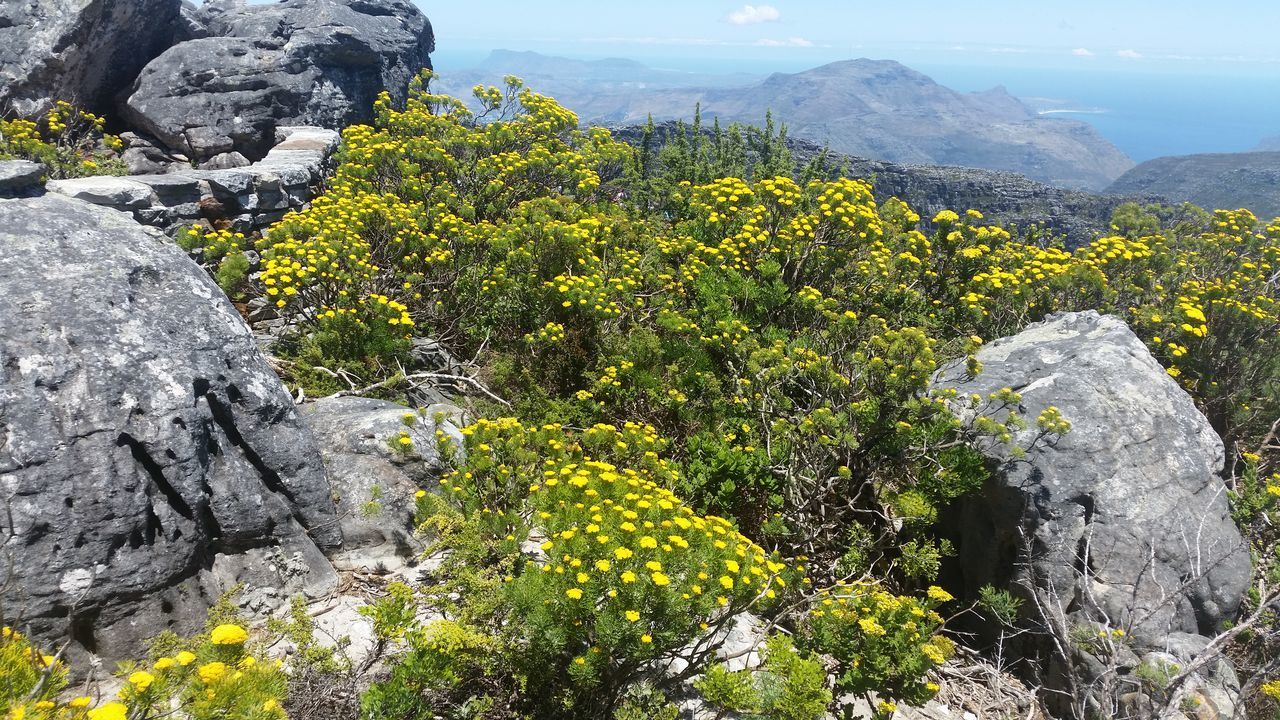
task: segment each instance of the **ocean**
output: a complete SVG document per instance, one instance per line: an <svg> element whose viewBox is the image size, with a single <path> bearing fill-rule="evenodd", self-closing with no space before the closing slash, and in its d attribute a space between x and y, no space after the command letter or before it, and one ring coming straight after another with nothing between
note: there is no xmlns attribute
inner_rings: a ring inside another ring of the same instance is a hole
<svg viewBox="0 0 1280 720"><path fill-rule="evenodd" d="M1076 118L1090 123L1106 138L1138 162L1160 156L1247 151L1266 137L1280 136L1280 66L1273 75L1234 76L1000 67L968 67L952 65L920 65L915 67L945 85L961 91L978 91L1001 85L1036 108L1050 111L1053 116Z"/></svg>

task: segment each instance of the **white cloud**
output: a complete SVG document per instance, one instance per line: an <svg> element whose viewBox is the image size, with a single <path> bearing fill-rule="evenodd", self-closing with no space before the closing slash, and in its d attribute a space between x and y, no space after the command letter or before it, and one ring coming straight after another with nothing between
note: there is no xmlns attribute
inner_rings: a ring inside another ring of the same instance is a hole
<svg viewBox="0 0 1280 720"><path fill-rule="evenodd" d="M779 21L780 13L775 7L768 5L755 6L751 5L745 5L740 9L731 12L727 18L730 23L736 25L747 25Z"/></svg>
<svg viewBox="0 0 1280 720"><path fill-rule="evenodd" d="M1071 51L1073 56L1082 57L1093 57L1094 53L1086 48L1076 48Z"/></svg>
<svg viewBox="0 0 1280 720"><path fill-rule="evenodd" d="M1117 52L1116 55L1121 58L1130 59L1139 59L1143 58L1143 55L1132 49L1124 49Z"/></svg>
<svg viewBox="0 0 1280 720"><path fill-rule="evenodd" d="M814 43L804 38L798 37L791 37L784 39L761 39L756 41L755 45L763 47L813 47Z"/></svg>

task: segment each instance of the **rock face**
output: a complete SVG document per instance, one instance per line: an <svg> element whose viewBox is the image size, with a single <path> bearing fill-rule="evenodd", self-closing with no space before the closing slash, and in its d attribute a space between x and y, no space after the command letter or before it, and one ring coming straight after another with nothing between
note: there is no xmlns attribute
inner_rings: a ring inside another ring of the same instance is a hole
<svg viewBox="0 0 1280 720"><path fill-rule="evenodd" d="M141 223L168 230L204 219L243 233L263 228L277 221L290 211L300 209L312 199L313 190L322 178L328 161L339 145L340 137L336 131L309 127L280 127L275 129L278 143L260 162L239 168L233 157L219 156L228 167L173 170L167 173L123 177L99 176L51 181L47 186L49 191L130 213Z"/></svg>
<svg viewBox="0 0 1280 720"><path fill-rule="evenodd" d="M403 420L409 409L391 402L361 397L344 397L320 400L301 407L303 420L317 438L330 479L347 551L360 551L362 557L376 557L378 553L405 559L420 550L421 544L412 536L415 493L420 489L434 491L438 486L435 481L444 467L437 445L436 432L441 431L453 438L455 447L461 447L463 438L456 423L462 412L453 406L431 406L409 426ZM392 445L402 432L408 433L413 443L412 449L396 450ZM451 419L437 424L434 417L438 411Z"/></svg>
<svg viewBox="0 0 1280 720"><path fill-rule="evenodd" d="M15 197L36 194L43 189L44 179L47 174L47 169L43 164L24 160L0 160L0 197Z"/></svg>
<svg viewBox="0 0 1280 720"><path fill-rule="evenodd" d="M183 21L202 30L205 36L177 44L151 62L139 75L121 109L125 120L199 162L233 150L255 161L270 149L277 125L313 125L335 129L371 119L374 100L383 88L402 101L409 81L421 68L429 68L434 38L429 20L408 0L290 0L268 5L246 5L235 0L207 2Z"/></svg>
<svg viewBox="0 0 1280 720"><path fill-rule="evenodd" d="M101 114L111 107L115 93L129 85L145 64L168 48L173 38L181 4L179 0L8 0L0 4L0 107L11 106L21 115L36 115L48 108L56 99L68 100Z"/></svg>
<svg viewBox="0 0 1280 720"><path fill-rule="evenodd" d="M111 660L139 652L143 641L169 626L185 632L203 621L205 605L236 581L280 592L326 592L337 580L321 551L338 548L342 540L317 446L299 419L290 397L258 351L248 328L208 276L172 244L150 234L125 214L50 193L38 198L0 201L0 481L0 554L23 582L0 587L5 613L45 638L73 637L72 653L91 650Z"/></svg>
<svg viewBox="0 0 1280 720"><path fill-rule="evenodd" d="M1160 197L1172 203L1190 202L1207 209L1222 208L1228 209L1247 208L1264 220L1280 217L1280 147L1269 152L1226 153L1163 157L1147 161L1128 171L1107 188L1110 193L1141 193Z"/></svg>
<svg viewBox="0 0 1280 720"><path fill-rule="evenodd" d="M1136 336L1118 318L1086 312L1058 314L1015 335L986 344L977 354L985 369L975 378L968 378L963 363L941 370L935 386L984 397L1006 386L1022 394L1021 411L1031 427L1016 434L1013 446L1031 447L1023 458L1015 457L1011 446L989 443L983 450L998 470L986 492L957 511L960 583L968 593L987 583L1035 588L1041 600L1062 608L1073 622L1092 622L1128 630L1135 648L1163 650L1171 633L1214 635L1237 610L1250 579L1249 552L1229 514L1225 486L1217 475L1223 464L1223 445L1187 394L1161 368ZM1073 426L1058 442L1031 442L1039 432L1034 419L1048 406L1057 406Z"/></svg>

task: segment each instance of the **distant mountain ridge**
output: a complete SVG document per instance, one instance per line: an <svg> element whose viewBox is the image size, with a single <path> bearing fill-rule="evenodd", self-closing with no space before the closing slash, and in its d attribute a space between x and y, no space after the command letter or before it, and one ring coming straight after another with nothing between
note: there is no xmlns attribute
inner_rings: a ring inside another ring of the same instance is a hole
<svg viewBox="0 0 1280 720"><path fill-rule="evenodd" d="M1190 202L1205 208L1246 208L1263 219L1280 218L1280 152L1245 152L1161 157L1142 163L1123 175L1106 190L1110 193L1133 193L1155 195L1173 203Z"/></svg>
<svg viewBox="0 0 1280 720"><path fill-rule="evenodd" d="M827 144L835 151L892 162L951 165L1017 172L1039 181L1070 188L1101 189L1134 165L1130 159L1084 122L1040 115L1001 87L979 93L961 93L942 86L925 75L894 61L864 59L841 61L797 73L777 73L753 82L738 76L739 83L712 87L658 71L646 81L634 80L624 87L590 79L602 66L527 53L506 53L490 57L479 69L444 78L440 88L465 94L477 82L496 82L504 74L517 74L538 91L554 96L587 122L621 125L639 124L651 115L658 121L689 117L699 103L708 121L760 123L767 110L789 126L792 135ZM633 62L618 66L622 78L642 75ZM652 77L659 77L667 86L637 83L652 82ZM564 63L579 63L573 74Z"/></svg>
<svg viewBox="0 0 1280 720"><path fill-rule="evenodd" d="M1253 152L1267 152L1280 151L1280 135L1272 137L1264 138L1256 147L1251 150Z"/></svg>

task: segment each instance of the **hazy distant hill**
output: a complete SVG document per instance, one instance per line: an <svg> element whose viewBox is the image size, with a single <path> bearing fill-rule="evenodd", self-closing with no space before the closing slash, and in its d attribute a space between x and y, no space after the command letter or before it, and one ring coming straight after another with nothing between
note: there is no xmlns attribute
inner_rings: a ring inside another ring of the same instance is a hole
<svg viewBox="0 0 1280 720"><path fill-rule="evenodd" d="M506 74L516 74L541 93L550 94L548 82L562 88L625 90L674 88L738 86L760 81L761 76L745 74L708 74L653 68L633 60L620 58L585 61L546 55L527 51L495 50L477 67L440 79L448 88L461 87L468 88L477 83L495 84Z"/></svg>
<svg viewBox="0 0 1280 720"><path fill-rule="evenodd" d="M880 202L892 196L904 200L926 220L944 209L980 209L989 220L1025 229L1035 224L1065 239L1071 248L1086 244L1109 230L1109 223L1115 207L1127 201L1154 202L1157 198L1137 195L1126 196L1101 194L1050 186L1011 172L949 166L900 164L837 154L828 154L829 167L844 169L849 176L872 180L875 194ZM823 147L808 140L791 138L788 143L795 161L802 166L823 151ZM614 128L615 137L637 145L642 140L643 126ZM674 131L673 122L657 125L655 135L659 147Z"/></svg>
<svg viewBox="0 0 1280 720"><path fill-rule="evenodd" d="M1280 217L1280 152L1250 152L1244 153L1209 154L1163 157L1144 162L1126 173L1106 190L1113 193L1136 193L1156 195L1172 202L1191 202L1204 208L1247 208L1264 219Z"/></svg>
<svg viewBox="0 0 1280 720"><path fill-rule="evenodd" d="M1265 138L1259 143L1260 144L1251 150L1254 152L1265 152L1280 151L1280 136L1276 136L1274 137Z"/></svg>
<svg viewBox="0 0 1280 720"><path fill-rule="evenodd" d="M466 93L475 82L493 82L508 73L519 75L537 90L554 96L589 122L622 125L641 123L651 114L657 120L688 118L699 102L706 117L759 124L768 109L789 126L793 135L828 144L838 152L896 162L956 165L1018 172L1037 180L1066 187L1100 189L1134 165L1130 159L1081 121L1043 117L1001 88L979 93L958 93L899 63L864 59L837 62L795 74L778 73L757 81L721 76L718 87L694 79L698 76L651 69L629 61L582 63L527 53L501 53L490 57L479 70L444 79L443 90Z"/></svg>

